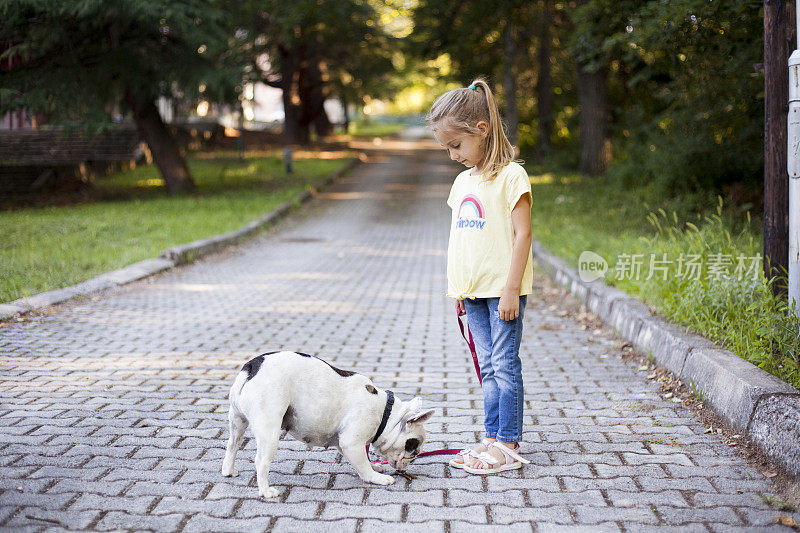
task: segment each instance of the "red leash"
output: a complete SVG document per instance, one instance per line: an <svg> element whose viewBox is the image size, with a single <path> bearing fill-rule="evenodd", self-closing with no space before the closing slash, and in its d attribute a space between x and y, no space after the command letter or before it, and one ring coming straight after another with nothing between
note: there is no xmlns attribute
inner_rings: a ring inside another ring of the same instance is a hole
<svg viewBox="0 0 800 533"><path fill-rule="evenodd" d="M462 336L466 342L470 350L475 370L480 383L482 386L482 380L475 345L467 323L465 332L465 325L461 318L467 314L462 310L456 301L456 306L457 318ZM442 449L440 450L434 450L420 453L417 457L433 456L440 455L454 455L462 451L462 449ZM369 443L366 445L367 455L369 455ZM384 462L380 464L386 464Z"/></svg>
<svg viewBox="0 0 800 533"><path fill-rule="evenodd" d="M458 302L456 302L457 319L458 321L462 336L467 343L471 353L475 370L480 383L482 386L482 378L480 370L475 345L467 323L465 336L465 326L461 319L461 316L465 316L466 312L460 308Z"/></svg>

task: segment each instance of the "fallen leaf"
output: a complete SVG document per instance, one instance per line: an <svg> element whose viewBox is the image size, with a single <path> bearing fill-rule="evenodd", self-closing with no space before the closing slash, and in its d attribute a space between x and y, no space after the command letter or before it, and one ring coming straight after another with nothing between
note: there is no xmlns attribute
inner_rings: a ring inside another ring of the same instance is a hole
<svg viewBox="0 0 800 533"><path fill-rule="evenodd" d="M800 528L800 526L793 517L786 515L778 515L774 517L779 524L790 527L795 528Z"/></svg>
<svg viewBox="0 0 800 533"><path fill-rule="evenodd" d="M649 369L648 364L647 366L646 364L641 366L637 369L640 371L644 371Z"/></svg>
<svg viewBox="0 0 800 533"><path fill-rule="evenodd" d="M777 476L777 472L771 471L765 473L765 477L770 478L776 477Z"/></svg>
<svg viewBox="0 0 800 533"><path fill-rule="evenodd" d="M673 397L673 393L671 392L670 392L665 395L665 399L669 399Z"/></svg>
<svg viewBox="0 0 800 533"><path fill-rule="evenodd" d="M655 372L650 374L646 378L651 380L656 378L657 376L657 374Z"/></svg>
<svg viewBox="0 0 800 533"><path fill-rule="evenodd" d="M558 326L548 323L544 323L539 326L539 329L549 331L560 331L562 328Z"/></svg>
<svg viewBox="0 0 800 533"><path fill-rule="evenodd" d="M704 433L705 434L713 432L713 426L711 426L705 430Z"/></svg>

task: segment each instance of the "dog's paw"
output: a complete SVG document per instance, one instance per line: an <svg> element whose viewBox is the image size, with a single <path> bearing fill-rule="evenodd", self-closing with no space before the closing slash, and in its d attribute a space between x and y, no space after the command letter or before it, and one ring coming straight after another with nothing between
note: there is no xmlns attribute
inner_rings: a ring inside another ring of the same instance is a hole
<svg viewBox="0 0 800 533"><path fill-rule="evenodd" d="M278 497L279 492L276 488L272 487L268 487L264 489L259 489L259 495L266 499L270 499Z"/></svg>
<svg viewBox="0 0 800 533"><path fill-rule="evenodd" d="M235 468L231 468L228 472L224 468L222 471L222 475L225 477L236 477L240 474L239 473Z"/></svg>
<svg viewBox="0 0 800 533"><path fill-rule="evenodd" d="M386 472L386 468L384 465L377 463L372 463L372 467L375 472L384 473Z"/></svg>
<svg viewBox="0 0 800 533"><path fill-rule="evenodd" d="M366 481L370 483L381 485L390 485L395 483L395 479L391 476L383 474L377 472L373 472L374 475L367 480Z"/></svg>

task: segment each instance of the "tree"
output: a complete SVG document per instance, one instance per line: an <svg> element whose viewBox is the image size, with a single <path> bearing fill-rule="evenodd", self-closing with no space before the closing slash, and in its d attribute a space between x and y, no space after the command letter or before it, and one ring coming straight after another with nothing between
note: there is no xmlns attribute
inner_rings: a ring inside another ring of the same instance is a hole
<svg viewBox="0 0 800 533"><path fill-rule="evenodd" d="M586 65L579 63L577 69L577 92L580 109L579 114L580 124L579 128L580 140L580 162L579 171L591 175L601 174L611 162L610 143L608 132L608 125L607 82L606 69L600 68L595 71L590 71Z"/></svg>
<svg viewBox="0 0 800 533"><path fill-rule="evenodd" d="M665 194L717 189L732 185L759 190L763 175L763 77L752 67L760 62L763 45L763 20L757 2L711 2L703 0L590 0L572 12L575 25L570 47L577 58L590 61L591 68L608 68L609 124L621 156L613 171L629 184L652 182Z"/></svg>
<svg viewBox="0 0 800 533"><path fill-rule="evenodd" d="M538 32L537 74L536 89L538 125L537 159L541 163L550 152L552 147L551 141L553 124L552 119L552 92L553 88L552 67L552 38L551 27L553 23L553 15L552 0L542 0L542 6L541 13L536 24Z"/></svg>
<svg viewBox="0 0 800 533"><path fill-rule="evenodd" d="M501 88L497 92L503 105L509 136L516 142L518 134L519 115L517 94L519 49L527 49L531 36L529 32L517 31L526 23L531 11L530 3L517 0L506 0L498 6L492 2L461 2L454 0L421 0L414 11L415 29L411 36L410 52L424 58L434 59L442 54L448 54L453 64L452 81L466 83L479 76L502 80Z"/></svg>
<svg viewBox="0 0 800 533"><path fill-rule="evenodd" d="M515 72L514 71L517 47L514 21L512 17L513 13L510 4L507 10L507 16L506 25L503 38L504 58L503 69L504 67L504 90L506 105L506 120L508 128L508 138L513 145L517 145L518 139L519 118L516 93L517 87Z"/></svg>
<svg viewBox="0 0 800 533"><path fill-rule="evenodd" d="M121 0L111 3L92 0L61 1L57 0L10 0L0 5L0 33L13 44L1 57L17 59L16 67L3 74L0 114L20 106L46 114L53 123L79 125L84 130L97 132L114 126L110 115L118 108L129 109L140 133L149 147L169 193L192 191L195 187L179 149L159 115L155 103L159 96L193 98L198 96L201 83L206 89L205 97L229 98L238 76L232 74L237 66L224 62L230 30L223 12L211 2L196 0Z"/></svg>
<svg viewBox="0 0 800 533"><path fill-rule="evenodd" d="M576 86L580 110L579 114L580 124L579 128L580 140L580 171L593 176L602 173L610 163L611 158L608 125L609 118L607 96L607 56L597 50L591 40L579 36L575 47L577 63ZM582 5L590 4L590 0L581 0Z"/></svg>
<svg viewBox="0 0 800 533"><path fill-rule="evenodd" d="M764 115L765 119L764 138L765 175L764 180L764 272L766 279L777 277L779 281L771 286L776 295L787 295L786 275L788 270L789 242L789 218L787 154L787 112L789 76L787 62L795 41L793 3L785 0L764 2L764 54L765 94Z"/></svg>
<svg viewBox="0 0 800 533"><path fill-rule="evenodd" d="M380 28L375 8L368 3L351 0L332 2L305 0L289 3L278 0L241 2L237 18L240 27L247 31L249 44L245 52L253 66L248 73L248 81L260 81L282 90L285 115L284 138L288 144L308 144L311 125L321 135L328 134L331 126L324 111L323 104L332 88L339 91L339 98L346 100L378 86L380 80L393 70L390 56L391 38ZM356 89L352 91L343 90L346 86ZM261 57L269 57L268 62L261 61Z"/></svg>
<svg viewBox="0 0 800 533"><path fill-rule="evenodd" d="M451 74L452 81L467 83L477 76L487 76L499 73L498 67L503 67L503 58L502 35L505 28L503 12L492 2L461 2L454 0L421 0L413 11L414 31L409 37L409 52L419 57L434 59L445 53L450 57L453 67Z"/></svg>

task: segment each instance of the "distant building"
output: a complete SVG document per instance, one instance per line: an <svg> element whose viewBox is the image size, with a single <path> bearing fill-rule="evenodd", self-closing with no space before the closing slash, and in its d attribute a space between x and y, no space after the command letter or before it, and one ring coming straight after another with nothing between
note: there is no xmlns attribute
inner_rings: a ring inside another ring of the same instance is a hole
<svg viewBox="0 0 800 533"><path fill-rule="evenodd" d="M244 88L242 106L246 129L281 129L285 118L283 103L283 93L281 89L269 86L260 82L246 84ZM198 108L198 116L216 116L224 126L234 128L238 127L239 111L236 106L211 106L201 104ZM344 115L341 104L338 100L329 99L324 102L324 108L331 123L341 125L344 121Z"/></svg>

